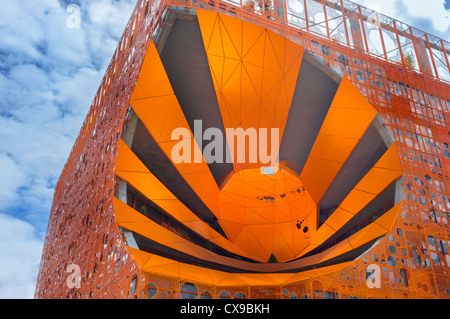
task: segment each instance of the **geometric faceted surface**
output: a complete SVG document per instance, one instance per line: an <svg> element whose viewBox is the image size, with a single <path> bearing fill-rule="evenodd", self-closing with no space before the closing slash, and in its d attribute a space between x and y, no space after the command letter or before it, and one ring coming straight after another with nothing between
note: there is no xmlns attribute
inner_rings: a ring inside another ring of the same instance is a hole
<svg viewBox="0 0 450 319"><path fill-rule="evenodd" d="M449 88L444 77L449 59L447 42L384 18L373 23L369 10L343 1L301 1L299 6L285 0L261 7L220 1L138 1L57 184L36 289L35 298L450 298L448 161L450 156L447 122L450 104ZM416 65L402 61L408 51L416 57ZM380 47L371 42L380 33ZM395 43L411 43L397 48L388 38Z"/></svg>
<svg viewBox="0 0 450 319"><path fill-rule="evenodd" d="M202 155L202 139L195 138L197 128L186 114L201 106L189 104L189 99L195 99L196 91L188 95L180 88L187 72L209 75L213 83L218 107L212 107L197 113L195 120L222 119L221 128L250 130L277 129L279 133L278 140L268 140L278 145L283 142L285 123L289 119L293 96L304 83L298 81L304 50L299 46L262 27L216 13L198 10L198 21L177 18L167 36L167 42L173 50L182 50L183 42L172 41L172 37L199 37L199 29L203 40L195 51L204 50L203 62L209 64L209 70L196 71L196 65L177 68L178 61L175 53L159 55L155 45L151 43L142 65L130 102L132 109L147 131L146 138L153 140L156 150L173 172L167 175L152 165L152 161L133 144L120 146L115 171L126 189L131 188L140 194L145 202L182 223L187 232L198 234L196 230L202 222L201 207L193 207L183 188L171 189L180 180L184 181L187 194L194 194L213 216L224 237L202 237L232 254L265 263L273 258L279 262L291 261L313 251L348 223L358 217L358 213L369 206L366 218L377 212L369 205L376 201L379 195L402 175L401 168L393 167L390 160L381 160L373 167L367 167L358 184L337 197L332 204L335 210L327 213L329 218L323 225L319 223L321 200L334 180L345 177L357 182L358 176L337 176L351 154L364 151L355 149L378 114L345 76L340 82L323 121L314 125L321 127L315 137L313 131L308 133L314 141L310 151L302 144L288 144L289 150L304 152L307 159L301 172L290 170L286 161L266 174L264 164L250 160L252 151L261 154L263 136L256 134L257 148L250 141L241 149L249 156L242 161L232 157L232 169L228 164L216 160L214 169L222 172L228 169L227 176L219 185L209 164ZM147 238L151 232L138 223L123 225L132 237L134 233L158 243L160 252L168 246L184 254L201 258L184 244L168 245L163 238ZM185 142L191 155L182 161L174 160L173 149ZM182 143L171 133L182 128L188 133ZM398 156L394 144L393 151L382 154L371 154L377 161L379 156ZM395 187L382 203L394 206L392 199L396 191ZM315 105L299 104L308 111L314 112ZM229 140L218 145L227 147L239 144ZM322 65L322 70L312 69L308 72L332 72ZM368 235L365 244L377 239ZM349 254L352 249L346 248L339 253ZM331 80L327 79L318 85L328 85ZM341 190L333 190L327 196L332 196ZM127 205L137 207L126 198ZM140 157L133 153L132 149L138 150ZM160 182L156 176L163 178L166 184ZM365 164L361 160L353 165ZM128 165L120 164L129 159ZM212 105L216 102L209 96ZM272 147L266 143L266 150ZM188 216L196 216L192 221ZM361 146L368 149L371 145Z"/></svg>
<svg viewBox="0 0 450 319"><path fill-rule="evenodd" d="M166 34L165 45L159 54L153 41L149 44L130 102L134 114L145 128L138 130L128 127L133 140L145 140L153 145L153 153L144 152L143 142L120 143L116 172L127 192L137 192L144 202L183 224L185 231L199 235L198 226L208 229L206 238L203 231L199 247L187 243L189 238L180 238L180 243L167 242L162 235L155 239L152 223L122 225L130 237L135 235L157 243L158 249L142 240L139 249L160 253L168 247L196 259L205 259L196 249L203 251L206 240L226 251L229 257L247 258L249 262L287 262L311 255L343 229L351 230L356 220L369 218L380 209L378 202L393 208L397 187L391 187L402 175L396 147L391 140L381 137L390 135L381 123L373 130L369 130L379 119L375 110L346 77L342 78L312 55L304 53L303 48L267 29L241 20L212 12L197 10L197 19L178 16ZM224 154L231 154L231 162L223 158L210 162L204 157L206 140L197 134L207 132L198 122L219 125L220 137L228 139L217 144L218 148L225 147ZM318 107L325 115L308 124L321 129L304 132L306 144L296 143L284 131L287 120L292 127L306 125L297 112L314 113ZM327 106L322 100L316 107L303 88L307 83L309 76L318 79L316 91L321 89L334 93ZM328 256L329 260L338 256L357 254L355 249L383 236L386 230L382 229L375 237L361 229L358 245L349 245ZM251 157L272 148L271 143L285 146L276 159L276 167L269 167ZM239 141L235 136L226 134L230 128L256 132L254 140ZM234 260L224 261L214 255L207 258L217 264L226 264L237 272L252 269L247 265L235 265ZM379 139L384 148L375 153L367 151L373 146L364 139L366 134ZM194 73L210 94L195 90L189 80ZM188 65L176 54L184 49L183 54L210 68L199 68L196 64ZM278 162L280 158L289 158L289 154L300 154L305 163L285 161ZM171 167L170 174L153 164L155 152L166 167ZM218 229L213 230L201 219L210 214ZM279 131L276 140L260 133L262 129ZM356 176L351 169L340 175L345 165L362 167ZM181 128L187 132L181 141L173 132ZM351 184L344 189L331 189L332 183ZM136 203L123 198L126 203L136 209ZM237 151L244 151L246 157L240 160ZM183 160L174 159L174 155L183 154ZM130 165L121 165L128 157ZM198 199L195 208L191 197ZM188 45L183 39L194 39ZM307 67L301 71L303 60ZM348 164L351 155L355 159Z"/></svg>
<svg viewBox="0 0 450 319"><path fill-rule="evenodd" d="M300 46L265 28L234 18L211 12L198 10L198 19L215 89L223 123L225 128L255 128L258 132L260 128L278 128L280 141L282 137L289 111L297 80L304 49ZM260 163L251 164L234 162L234 171L238 171L243 168L260 167ZM269 144L266 148L271 149Z"/></svg>

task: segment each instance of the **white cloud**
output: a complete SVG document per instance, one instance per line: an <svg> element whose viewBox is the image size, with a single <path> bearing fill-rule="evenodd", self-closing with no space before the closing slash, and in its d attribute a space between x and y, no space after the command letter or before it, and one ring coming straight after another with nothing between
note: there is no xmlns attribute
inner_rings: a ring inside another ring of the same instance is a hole
<svg viewBox="0 0 450 319"><path fill-rule="evenodd" d="M445 40L450 41L450 10L448 10L444 7L445 1L443 0L354 0L352 1L390 17L433 35L441 37Z"/></svg>
<svg viewBox="0 0 450 319"><path fill-rule="evenodd" d="M34 204L39 195L45 194L46 198L41 199L47 213L39 212L41 217L45 219L50 207L53 187L60 173L109 62L134 5L133 0L112 1L108 0L86 1L80 5L83 11L81 29L71 29L67 27L66 20L70 15L58 0L29 0L25 7L21 0L2 2L0 12L0 29L2 33L2 40L0 46L0 116L0 160L5 163L2 170L8 168L7 176L12 176L7 181L4 177L0 185L5 191L0 194L0 213L13 210L20 211L24 217L36 214L36 206L31 211L23 209L32 200Z"/></svg>
<svg viewBox="0 0 450 319"><path fill-rule="evenodd" d="M413 17L430 19L432 22L435 29L441 32L444 32L448 30L450 25L450 10L446 10L444 6L445 0L409 0L404 2L407 8L408 14Z"/></svg>
<svg viewBox="0 0 450 319"><path fill-rule="evenodd" d="M0 214L0 299L14 299L33 298L35 289L35 285L43 244L42 240L35 237L34 232L34 228L31 224L4 214Z"/></svg>
<svg viewBox="0 0 450 319"><path fill-rule="evenodd" d="M396 1L398 0L375 0L377 1L371 0L356 0L352 2L354 2L375 11L391 17L396 17L398 13L396 7Z"/></svg>
<svg viewBox="0 0 450 319"><path fill-rule="evenodd" d="M7 207L14 204L14 202L18 201L18 190L26 181L25 175L20 169L16 163L9 157L5 155L0 154L0 167L2 167L2 177L0 180L0 207Z"/></svg>
<svg viewBox="0 0 450 319"><path fill-rule="evenodd" d="M136 0L92 0L72 1L79 4L82 11L81 29L70 29L66 22L71 13L65 10L72 0L29 0L25 2L18 0L0 2L0 141L0 215L0 298L27 298L33 295L39 259L55 185L110 60L134 6ZM10 231L3 232L3 227ZM9 278L17 278L16 282ZM10 288L15 284L18 288Z"/></svg>

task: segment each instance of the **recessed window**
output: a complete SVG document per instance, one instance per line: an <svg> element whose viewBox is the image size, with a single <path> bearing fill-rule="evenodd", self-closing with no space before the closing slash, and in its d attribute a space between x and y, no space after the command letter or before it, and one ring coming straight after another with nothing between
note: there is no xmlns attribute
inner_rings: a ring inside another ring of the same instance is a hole
<svg viewBox="0 0 450 319"><path fill-rule="evenodd" d="M241 292L238 292L234 295L234 299L246 299L246 295L245 294Z"/></svg>
<svg viewBox="0 0 450 319"><path fill-rule="evenodd" d="M136 290L137 281L137 277L135 277L131 280L130 287L130 296L133 296L135 294Z"/></svg>
<svg viewBox="0 0 450 319"><path fill-rule="evenodd" d="M186 282L188 283L184 283L181 287L180 292L182 299L196 299L198 295L198 290L196 286L192 283Z"/></svg>
<svg viewBox="0 0 450 319"><path fill-rule="evenodd" d="M136 210L145 216L147 216L147 211L146 207L144 203L137 199L136 198L135 208Z"/></svg>
<svg viewBox="0 0 450 319"><path fill-rule="evenodd" d="M221 292L219 295L219 299L230 299L230 295L229 292L225 291Z"/></svg>
<svg viewBox="0 0 450 319"><path fill-rule="evenodd" d="M208 291L203 291L200 295L199 299L211 299L212 297L211 293Z"/></svg>
<svg viewBox="0 0 450 319"><path fill-rule="evenodd" d="M157 288L153 283L149 283L147 286L147 297L148 299L152 299L155 295L156 297L157 292Z"/></svg>

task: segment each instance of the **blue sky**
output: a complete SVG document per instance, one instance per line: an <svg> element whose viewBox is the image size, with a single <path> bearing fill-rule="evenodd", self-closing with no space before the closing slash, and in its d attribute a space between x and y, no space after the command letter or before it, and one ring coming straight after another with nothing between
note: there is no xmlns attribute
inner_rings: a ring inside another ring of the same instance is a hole
<svg viewBox="0 0 450 319"><path fill-rule="evenodd" d="M0 216L0 298L32 298L55 185L102 78L134 6L135 0L9 0L0 2ZM450 41L450 1L436 0L386 0L374 1L360 0L355 2L374 9ZM80 28L69 28L67 22L73 12L66 9L72 4L77 4L81 10Z"/></svg>

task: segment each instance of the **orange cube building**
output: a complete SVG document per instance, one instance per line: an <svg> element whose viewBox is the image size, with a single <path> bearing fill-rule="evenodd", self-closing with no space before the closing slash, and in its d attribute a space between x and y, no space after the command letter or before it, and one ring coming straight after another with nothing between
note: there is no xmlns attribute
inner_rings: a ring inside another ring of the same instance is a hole
<svg viewBox="0 0 450 319"><path fill-rule="evenodd" d="M450 187L449 183L450 55L450 43L346 0L275 0L271 1L213 0L138 0L56 187L34 298L241 299L245 298L278 299L387 299L450 298Z"/></svg>

